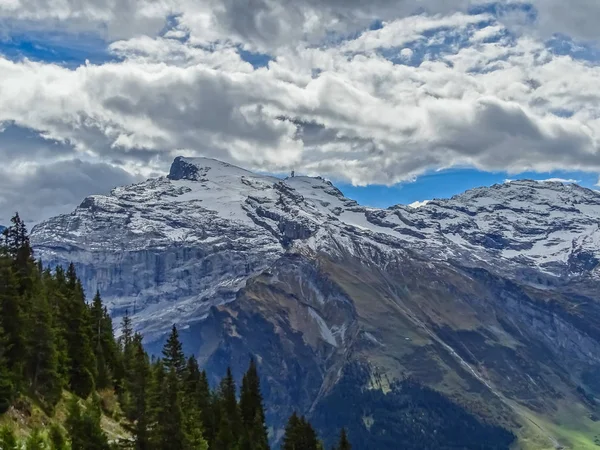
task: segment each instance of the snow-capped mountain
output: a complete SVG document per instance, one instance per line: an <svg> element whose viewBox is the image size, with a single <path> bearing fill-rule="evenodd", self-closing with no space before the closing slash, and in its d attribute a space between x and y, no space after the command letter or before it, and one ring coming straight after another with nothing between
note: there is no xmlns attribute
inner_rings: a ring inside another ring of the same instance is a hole
<svg viewBox="0 0 600 450"><path fill-rule="evenodd" d="M600 374L600 312L597 292L600 255L600 193L568 183L517 181L469 191L448 200L433 200L423 204L379 209L360 206L323 178L295 177L283 180L258 174L212 159L178 157L167 176L112 190L111 195L87 197L73 213L48 220L32 229L32 239L38 256L49 265L74 262L89 295L99 289L117 317L128 308L151 348L175 322L184 329L185 342L208 368L218 372L230 364L241 368L248 353L256 354L274 387L266 394L280 400L283 409L302 409L318 418L328 400L350 378L355 389L393 390L392 380L410 376L443 392L480 415L502 424L525 424L526 430L537 415L551 422L566 409L557 396L580 406L579 415L593 414L588 398L600 393L600 383L590 381ZM557 434L536 422L537 439L552 443ZM357 364L369 373L361 379L348 375Z"/></svg>

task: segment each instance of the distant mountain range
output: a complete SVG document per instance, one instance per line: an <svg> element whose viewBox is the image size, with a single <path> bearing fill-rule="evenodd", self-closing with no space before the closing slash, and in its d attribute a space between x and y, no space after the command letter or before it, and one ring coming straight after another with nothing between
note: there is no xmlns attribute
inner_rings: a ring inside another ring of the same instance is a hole
<svg viewBox="0 0 600 450"><path fill-rule="evenodd" d="M147 348L156 352L173 322L180 326L186 347L216 379L229 364L240 376L251 354L257 359L269 404L278 406L267 411L273 440L280 438L285 418L296 409L324 430L347 426L356 449L509 448L514 431L519 449L592 448L600 441L600 281L600 193L576 185L523 180L469 191L448 200L433 200L419 207L399 206L383 209L360 206L322 178L296 177L283 180L253 173L216 160L180 158L175 159L168 176L114 189L109 196L88 196L73 213L56 217L34 227L31 236L38 256L48 264L75 263L89 296L99 288L116 318L129 310L137 327L147 336Z"/></svg>

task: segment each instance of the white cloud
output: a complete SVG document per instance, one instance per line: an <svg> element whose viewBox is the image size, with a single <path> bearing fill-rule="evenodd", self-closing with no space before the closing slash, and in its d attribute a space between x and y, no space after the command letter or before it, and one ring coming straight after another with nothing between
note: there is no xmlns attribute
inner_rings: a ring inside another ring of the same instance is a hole
<svg viewBox="0 0 600 450"><path fill-rule="evenodd" d="M594 0L532 0L528 1L502 0L491 3L487 0L380 0L365 2L358 0L253 0L246 2L234 0L5 0L0 3L0 29L47 29L95 32L111 40L147 35L156 36L163 30L166 24L175 20L178 24L178 30L191 33L197 41L208 42L228 39L252 48L273 49L303 40L318 42L329 32L350 33L361 30L375 20L393 21L419 13L449 15L456 12L464 13L476 6L493 6L507 24L522 30L525 26L544 37L560 33L587 40L599 38L597 19L600 15L600 4ZM532 25L529 11L535 10L535 19Z"/></svg>
<svg viewBox="0 0 600 450"><path fill-rule="evenodd" d="M253 0L242 4L233 0L179 1L49 0L14 0L0 4L0 20L39 26L69 25L71 30L95 30L112 40L107 50L119 60L103 64L69 68L43 62L13 61L0 56L0 123L34 131L44 139L23 147L0 140L0 154L6 157L9 172L26 161L30 166L21 176L35 179L43 164L80 159L90 164L105 164L134 178L166 170L169 160L178 153L210 155L260 170L282 172L291 169L350 181L356 184L393 183L409 180L429 170L461 166L512 172L566 170L600 171L600 91L597 87L600 71L597 65L550 53L543 41L545 30L552 26L548 10L539 3L539 26L535 32L507 37L515 22L514 16L468 15L465 7L480 2L428 0L420 3L426 12L414 16L414 2L377 0L366 5L358 0L339 2ZM241 58L238 46L269 52L273 60L258 70ZM329 31L348 32L362 30L342 41L323 37ZM365 25L382 16L386 20L380 29L364 31ZM175 27L158 37L170 14ZM11 209L5 198L17 199L4 192L0 208ZM571 111L573 116L555 115L556 111ZM583 5L591 15L594 5ZM71 171L84 168L71 163Z"/></svg>

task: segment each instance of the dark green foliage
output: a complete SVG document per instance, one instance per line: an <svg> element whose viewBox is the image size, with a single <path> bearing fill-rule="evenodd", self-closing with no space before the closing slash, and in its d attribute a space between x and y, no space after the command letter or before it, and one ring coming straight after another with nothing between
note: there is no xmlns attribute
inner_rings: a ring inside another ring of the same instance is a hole
<svg viewBox="0 0 600 450"><path fill-rule="evenodd" d="M217 402L219 406L219 412L220 418L218 427L219 427L214 446L216 450L228 450L237 449L242 434L241 429L242 422L239 407L236 396L236 385L230 368L228 368L226 376L220 383Z"/></svg>
<svg viewBox="0 0 600 450"><path fill-rule="evenodd" d="M33 258L33 251L31 247L26 226L17 213L11 220L11 225L3 231L4 241L4 252L10 256L13 268L18 284L18 292L20 296L24 296L31 287L33 282L32 277L36 269L35 262Z"/></svg>
<svg viewBox="0 0 600 450"><path fill-rule="evenodd" d="M36 331L29 333L27 342L28 348L28 355L26 369L27 376L31 381L31 389L51 408L60 400L62 389L62 381L59 371L59 359L56 344L55 331L53 325L52 313L46 292L39 292L32 304L32 310L30 316L31 329Z"/></svg>
<svg viewBox="0 0 600 450"><path fill-rule="evenodd" d="M186 367L186 360L179 337L178 331L175 325L173 325L172 330L163 349L163 362L167 372L174 370L179 379L183 378Z"/></svg>
<svg viewBox="0 0 600 450"><path fill-rule="evenodd" d="M133 434L135 441L136 449L141 450L149 449L150 441L150 437L148 428L150 421L150 414L148 404L148 395L150 387L151 377L151 371L148 357L143 348L141 335L136 334L133 339L132 344L132 358L130 366L129 378L126 381L127 390L130 392L130 408L127 412L130 419L134 424L133 430Z"/></svg>
<svg viewBox="0 0 600 450"><path fill-rule="evenodd" d="M66 276L67 286L65 323L63 323L67 345L68 356L70 365L69 378L69 385L72 391L82 398L86 398L93 390L96 372L96 359L92 347L92 331L90 310L85 302L85 296L80 282L77 278L73 264L68 267Z"/></svg>
<svg viewBox="0 0 600 450"><path fill-rule="evenodd" d="M25 450L45 450L47 446L44 438L41 433L39 429L34 429L29 436L26 441L25 446Z"/></svg>
<svg viewBox="0 0 600 450"><path fill-rule="evenodd" d="M191 447L195 449L208 448L208 444L204 436L204 430L202 416L202 405L208 405L210 393L208 389L208 385L204 386L201 373L195 357L189 357L182 384L182 409L184 416L184 429Z"/></svg>
<svg viewBox="0 0 600 450"><path fill-rule="evenodd" d="M282 450L319 450L320 445L315 431L308 421L303 417L299 417L295 412L290 418L286 427L285 434L283 440Z"/></svg>
<svg viewBox="0 0 600 450"><path fill-rule="evenodd" d="M337 447L337 450L351 450L352 448L347 436L346 429L342 427L342 430L340 434L340 438L339 443Z"/></svg>
<svg viewBox="0 0 600 450"><path fill-rule="evenodd" d="M201 419L205 438L209 444L209 448L213 447L216 437L218 429L218 406L216 400L216 396L211 392L206 372L202 371L200 374L200 378L198 386L198 407L200 411Z"/></svg>
<svg viewBox="0 0 600 450"><path fill-rule="evenodd" d="M8 410L12 403L16 395L16 390L14 386L12 374L7 365L5 356L6 346L6 337L0 323L0 414L2 414Z"/></svg>
<svg viewBox="0 0 600 450"><path fill-rule="evenodd" d="M83 411L76 398L69 403L68 416L65 423L71 445L71 450L110 450L107 438L100 425L101 416L100 409L93 407L89 407Z"/></svg>
<svg viewBox="0 0 600 450"><path fill-rule="evenodd" d="M129 417L132 406L131 391L131 384L134 377L132 365L133 359L133 341L134 333L131 319L126 309L121 325L121 335L118 341L119 360L115 370L116 388L121 406Z"/></svg>
<svg viewBox="0 0 600 450"><path fill-rule="evenodd" d="M104 306L99 292L97 292L92 302L90 310L90 314L92 329L92 345L94 349L96 360L96 388L101 389L113 387L115 375L119 373L119 362L118 347L114 339L112 319Z"/></svg>
<svg viewBox="0 0 600 450"><path fill-rule="evenodd" d="M182 450L187 448L189 444L184 429L184 421L181 404L178 379L174 366L163 379L162 388L163 401L160 404L156 413L157 422L153 430L153 441L160 449L169 450Z"/></svg>
<svg viewBox="0 0 600 450"><path fill-rule="evenodd" d="M243 378L242 383L240 401L240 409L243 426L244 431L241 438L240 450L263 450L268 449L268 436L265 421L265 416L262 395L260 389L260 382L255 361L251 359L249 368Z"/></svg>
<svg viewBox="0 0 600 450"><path fill-rule="evenodd" d="M15 434L12 428L6 426L0 429L0 448L3 450L19 450L18 442Z"/></svg>
<svg viewBox="0 0 600 450"><path fill-rule="evenodd" d="M21 298L18 292L18 286L12 262L9 258L0 257L0 313L1 325L4 330L5 336L5 347L4 356L8 370L19 380L22 374L23 364L23 355L25 355L25 323L24 312L22 311Z"/></svg>
<svg viewBox="0 0 600 450"><path fill-rule="evenodd" d="M50 450L67 450L67 445L66 440L62 430L58 425L54 424L49 427L48 434L48 439L50 447Z"/></svg>

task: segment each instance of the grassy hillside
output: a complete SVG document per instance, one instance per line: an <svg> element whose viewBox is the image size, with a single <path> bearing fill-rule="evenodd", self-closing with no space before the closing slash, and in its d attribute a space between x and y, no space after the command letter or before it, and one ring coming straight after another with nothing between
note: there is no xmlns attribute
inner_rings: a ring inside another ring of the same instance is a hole
<svg viewBox="0 0 600 450"><path fill-rule="evenodd" d="M21 396L7 412L0 416L0 428L9 427L14 431L19 440L23 441L35 430L46 430L54 423L64 428L64 424L67 417L67 406L73 398L73 394L64 391L51 416L47 414L39 403L30 397ZM113 392L107 390L99 393L95 401L99 401L102 409L102 427L111 442L132 438L123 425L123 416ZM85 408L92 400L85 402L80 399L80 404Z"/></svg>

